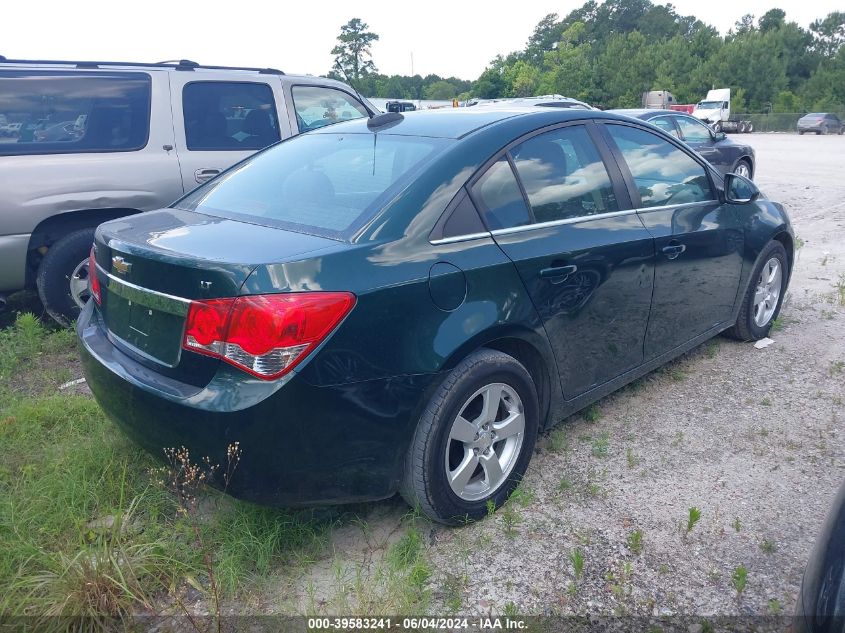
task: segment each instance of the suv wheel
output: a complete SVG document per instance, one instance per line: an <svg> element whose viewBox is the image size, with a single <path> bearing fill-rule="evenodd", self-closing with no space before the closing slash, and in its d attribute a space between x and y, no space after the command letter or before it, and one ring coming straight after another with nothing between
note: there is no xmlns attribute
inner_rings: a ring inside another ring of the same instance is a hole
<svg viewBox="0 0 845 633"><path fill-rule="evenodd" d="M405 500L435 521L451 524L480 519L505 502L524 474L532 454L538 430L539 408L536 387L529 373L515 358L498 351L483 349L469 356L451 371L433 396L421 417L406 458L405 471L400 491Z"/></svg>
<svg viewBox="0 0 845 633"><path fill-rule="evenodd" d="M69 326L77 317L90 296L88 288L88 257L94 237L94 228L87 228L70 233L53 244L46 253L39 267L36 281L40 299L48 314L55 320L65 326Z"/></svg>

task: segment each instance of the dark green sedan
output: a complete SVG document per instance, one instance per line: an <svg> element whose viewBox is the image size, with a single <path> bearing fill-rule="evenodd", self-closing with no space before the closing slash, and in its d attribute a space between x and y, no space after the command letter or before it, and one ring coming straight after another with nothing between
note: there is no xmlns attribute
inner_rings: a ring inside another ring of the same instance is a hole
<svg viewBox="0 0 845 633"><path fill-rule="evenodd" d="M336 503L385 498L398 493L433 519L449 523L479 518L503 503L525 473L539 431L723 331L744 341L765 337L781 306L793 263L793 232L783 206L765 199L750 180L731 174L723 177L681 141L643 122L595 111L534 108L393 113L340 124L284 141L246 160L165 209L108 222L98 228L90 262L92 296L77 325L86 379L102 407L124 431L153 453L185 445L194 457L225 463L227 446L238 441L243 455L227 492L257 502L287 505Z"/></svg>

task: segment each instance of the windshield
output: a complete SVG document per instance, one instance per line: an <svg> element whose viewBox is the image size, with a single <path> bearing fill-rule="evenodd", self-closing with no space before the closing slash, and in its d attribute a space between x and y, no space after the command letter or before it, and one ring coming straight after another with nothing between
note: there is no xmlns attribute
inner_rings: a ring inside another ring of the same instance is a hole
<svg viewBox="0 0 845 633"><path fill-rule="evenodd" d="M277 145L240 164L213 181L195 190L175 203L175 207L214 216L226 217L339 239L344 239L368 220L412 177L412 173L452 141L448 139L370 134L342 134L323 133L302 135Z"/></svg>
<svg viewBox="0 0 845 633"><path fill-rule="evenodd" d="M703 101L698 104L698 108L703 109L719 109L723 103L720 101Z"/></svg>

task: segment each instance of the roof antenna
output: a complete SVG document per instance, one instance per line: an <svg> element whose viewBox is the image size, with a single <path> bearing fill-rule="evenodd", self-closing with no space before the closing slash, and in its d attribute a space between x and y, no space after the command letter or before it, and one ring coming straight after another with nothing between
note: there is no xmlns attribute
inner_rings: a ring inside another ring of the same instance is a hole
<svg viewBox="0 0 845 633"><path fill-rule="evenodd" d="M360 93L357 88L349 78L345 71L337 58L335 61L335 66L343 77L347 83L353 90L363 105L365 100ZM367 109L368 114L368 118L372 118L374 116L365 105L365 109Z"/></svg>
<svg viewBox="0 0 845 633"><path fill-rule="evenodd" d="M396 112L391 112L375 114L369 112L368 108L368 118L367 127L371 130L376 130L380 128L403 120L404 116L400 113ZM349 78L337 59L335 59L335 66L358 97L363 105L364 99L357 88Z"/></svg>

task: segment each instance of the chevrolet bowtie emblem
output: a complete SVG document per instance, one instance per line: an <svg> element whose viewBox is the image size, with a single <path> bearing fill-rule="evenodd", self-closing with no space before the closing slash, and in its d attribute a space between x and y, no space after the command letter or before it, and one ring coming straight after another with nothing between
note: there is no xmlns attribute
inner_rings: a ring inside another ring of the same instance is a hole
<svg viewBox="0 0 845 633"><path fill-rule="evenodd" d="M126 261L123 257L119 256L112 256L112 270L121 274L124 275L128 273L131 270L132 264Z"/></svg>

